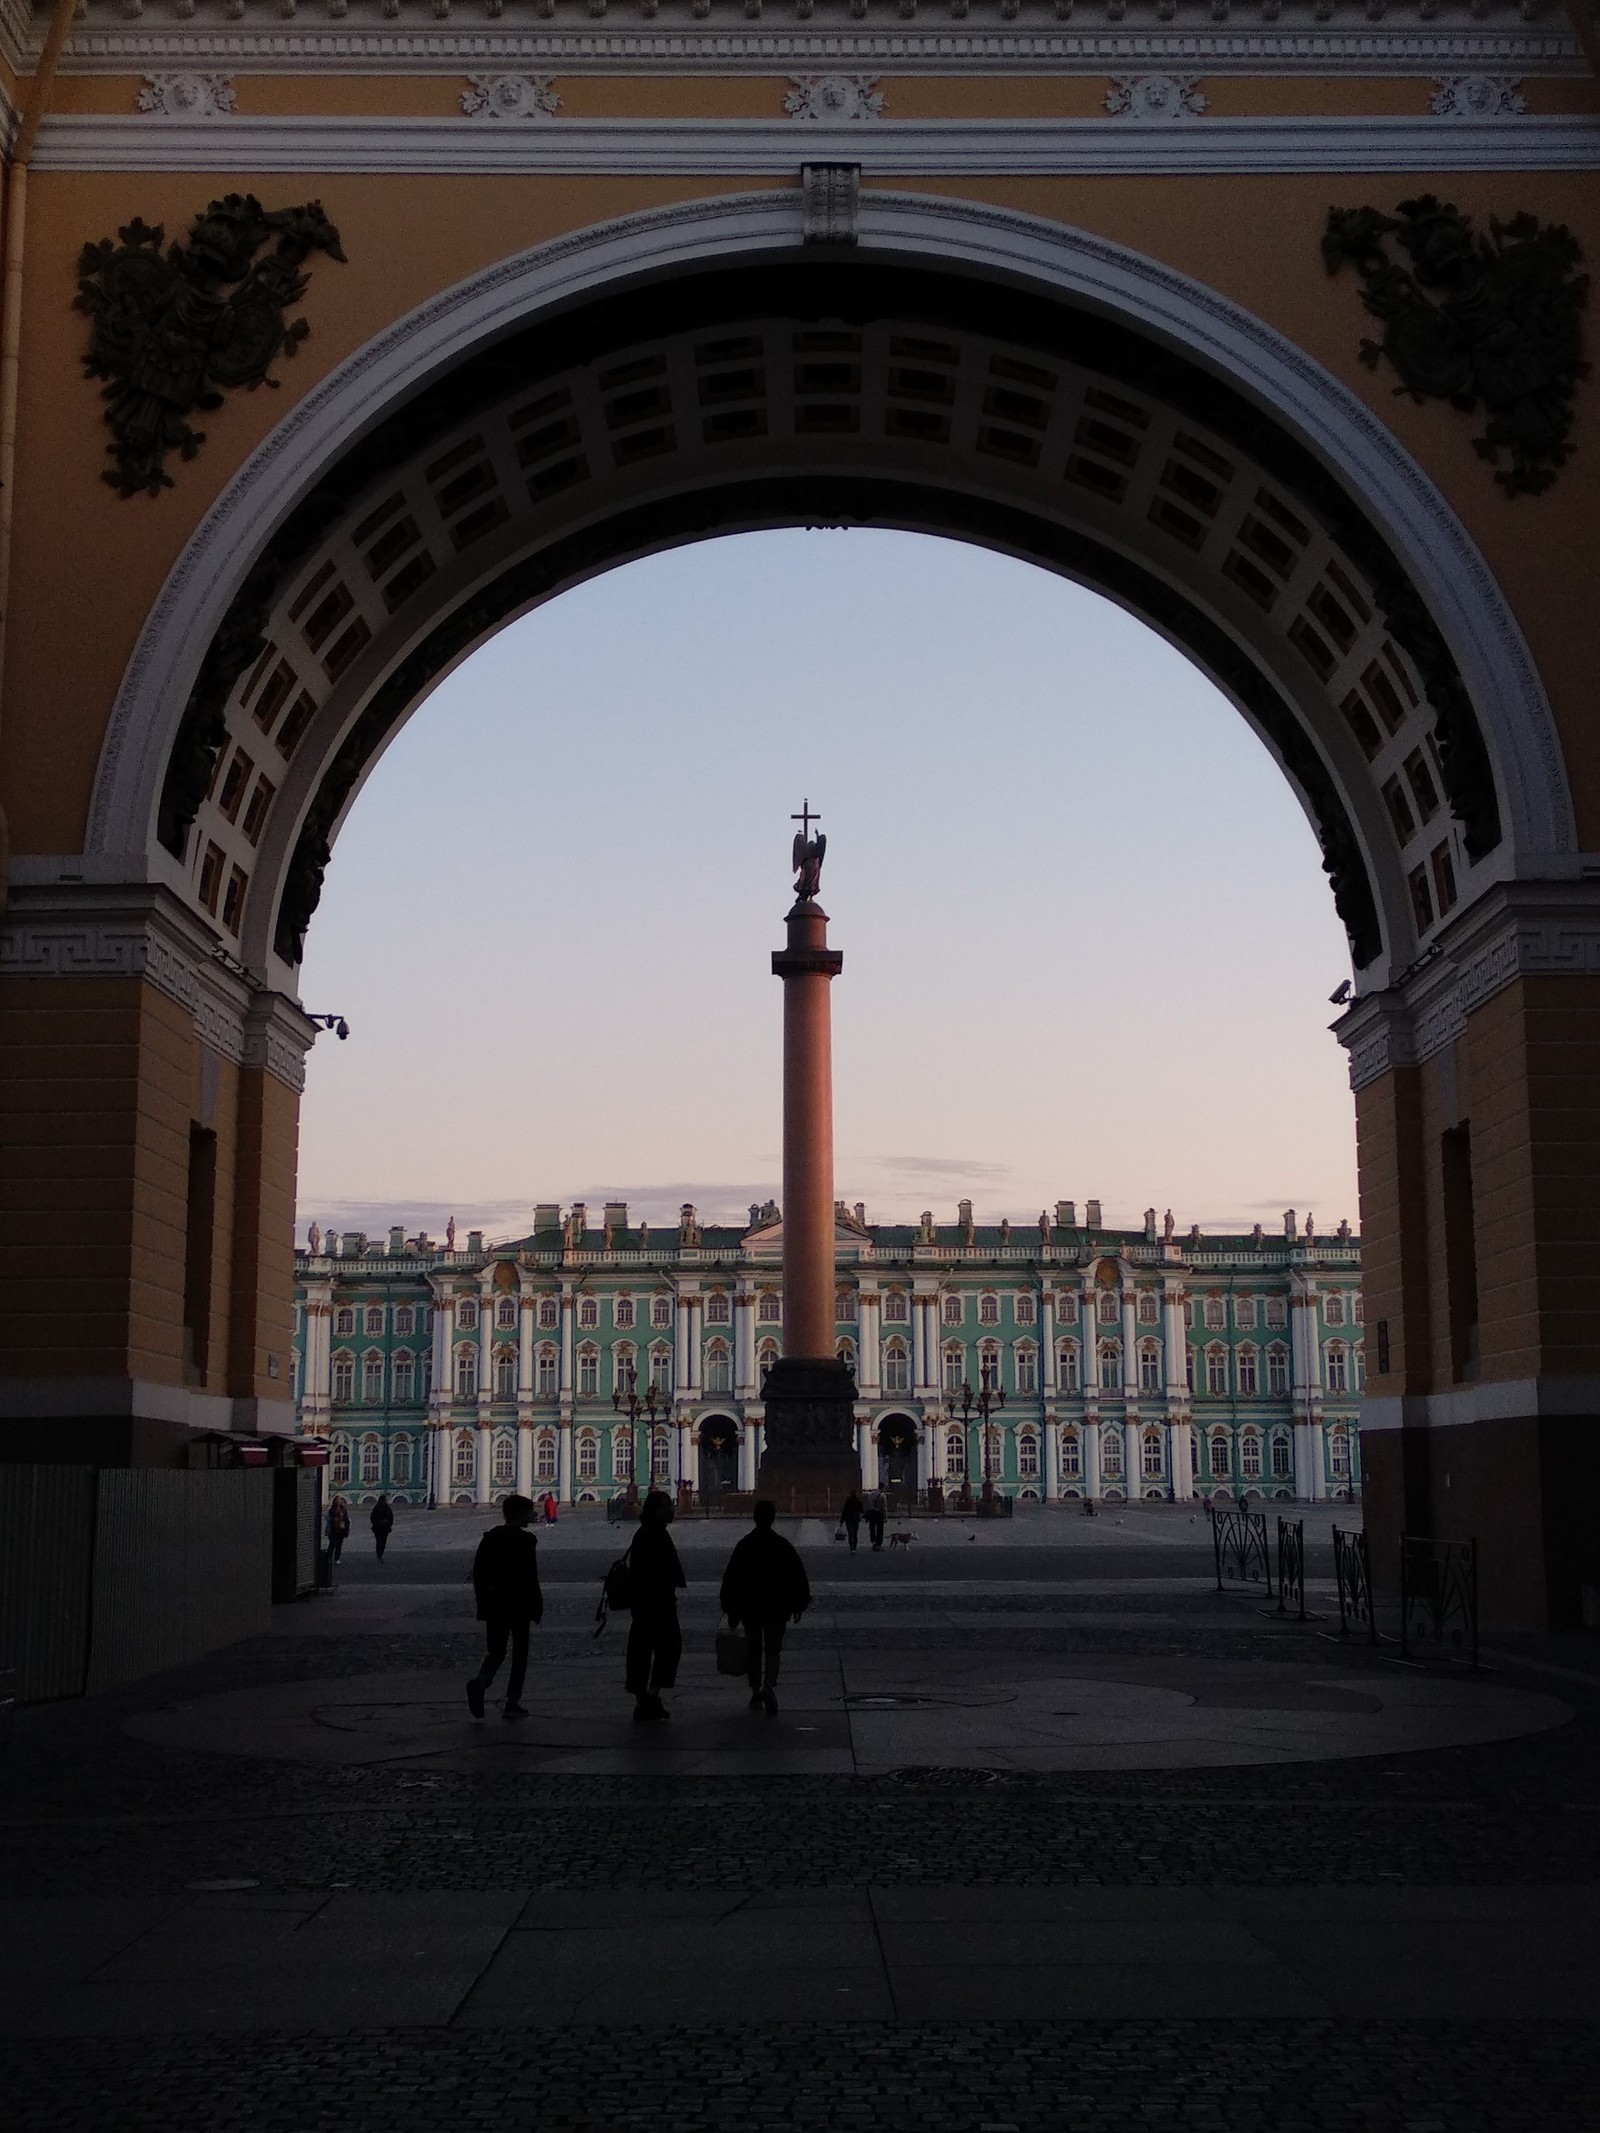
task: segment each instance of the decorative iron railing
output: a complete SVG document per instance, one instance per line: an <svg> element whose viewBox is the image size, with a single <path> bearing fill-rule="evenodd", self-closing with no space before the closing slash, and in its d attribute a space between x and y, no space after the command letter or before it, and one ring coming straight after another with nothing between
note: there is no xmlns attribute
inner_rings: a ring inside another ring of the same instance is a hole
<svg viewBox="0 0 1600 2133"><path fill-rule="evenodd" d="M1367 1538L1364 1531L1342 1531L1335 1526L1332 1530L1341 1637L1364 1630L1370 1643L1378 1643L1378 1634L1373 1606Z"/></svg>
<svg viewBox="0 0 1600 2133"><path fill-rule="evenodd" d="M1277 1521L1278 1614L1293 1614L1302 1622L1308 1619L1305 1601L1305 1549L1303 1520L1289 1521L1280 1516Z"/></svg>
<svg viewBox="0 0 1600 2133"><path fill-rule="evenodd" d="M1213 1506L1211 1515L1218 1592L1224 1592L1230 1584L1264 1586L1266 1598L1274 1597L1266 1515L1242 1508L1223 1510Z"/></svg>
<svg viewBox="0 0 1600 2133"><path fill-rule="evenodd" d="M1478 1593L1476 1540L1446 1541L1412 1535L1401 1535L1401 1644L1403 1656L1469 1656L1472 1667L1478 1667Z"/></svg>

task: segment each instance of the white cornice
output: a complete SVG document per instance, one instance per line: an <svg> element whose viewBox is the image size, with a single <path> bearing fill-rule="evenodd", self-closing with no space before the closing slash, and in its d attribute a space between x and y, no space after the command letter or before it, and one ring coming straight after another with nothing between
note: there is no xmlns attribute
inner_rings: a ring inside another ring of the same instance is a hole
<svg viewBox="0 0 1600 2133"><path fill-rule="evenodd" d="M321 0L315 11L297 0L182 0L184 21L141 0L85 0L85 11L64 55L64 72L101 73L179 66L279 73L453 73L484 67L540 65L572 72L723 74L835 68L913 73L1117 73L1143 66L1205 74L1338 74L1583 73L1587 63L1557 10L1530 22L1518 0L1379 0L1381 16L1342 0L1343 20L1318 20L1328 0L1207 0L1206 11L1190 0L1175 14L1172 0L961 0L959 17L950 1L894 0L896 18L854 19L845 0L757 0L710 0L715 16L695 13L703 0L493 0L443 27L452 0ZM27 11L15 0L0 0L0 42L9 57L39 46L49 9L34 14L31 38L20 36Z"/></svg>
<svg viewBox="0 0 1600 2133"><path fill-rule="evenodd" d="M219 122L146 116L54 116L42 126L33 163L42 170L521 175L534 174L788 176L803 162L849 162L871 177L1378 172L1415 173L1600 168L1600 117L1561 115L1476 121L1406 118L1206 119L1181 126L1117 118L1012 121L878 119L870 125L821 126L788 120L543 120L533 125L484 127L464 118L238 117Z"/></svg>

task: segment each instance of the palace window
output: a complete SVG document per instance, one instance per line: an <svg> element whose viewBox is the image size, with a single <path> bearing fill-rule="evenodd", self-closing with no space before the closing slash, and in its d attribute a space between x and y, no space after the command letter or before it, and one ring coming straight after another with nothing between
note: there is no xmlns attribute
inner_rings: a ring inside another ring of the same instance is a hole
<svg viewBox="0 0 1600 2133"><path fill-rule="evenodd" d="M1024 1430L1018 1434L1017 1443L1018 1477L1024 1481L1034 1481L1039 1478L1040 1470L1038 1436L1031 1430Z"/></svg>
<svg viewBox="0 0 1600 2133"><path fill-rule="evenodd" d="M543 1346L536 1353L536 1392L539 1399L554 1399L557 1395L557 1355L553 1347Z"/></svg>
<svg viewBox="0 0 1600 2133"><path fill-rule="evenodd" d="M1358 1290L1352 1298L1352 1322L1359 1326L1365 1324L1364 1303L1364 1297Z"/></svg>
<svg viewBox="0 0 1600 2133"><path fill-rule="evenodd" d="M651 1297L651 1327L656 1330L670 1329L672 1323L672 1300L669 1294L657 1293Z"/></svg>
<svg viewBox="0 0 1600 2133"><path fill-rule="evenodd" d="M1252 1295L1242 1294L1235 1297L1235 1324L1239 1330L1254 1330L1257 1320L1256 1298Z"/></svg>
<svg viewBox="0 0 1600 2133"><path fill-rule="evenodd" d="M899 1289L891 1289L885 1293L883 1301L883 1318L886 1323L907 1323L909 1318L907 1293Z"/></svg>
<svg viewBox="0 0 1600 2133"><path fill-rule="evenodd" d="M1347 1352L1343 1342L1330 1342L1326 1350L1326 1372L1328 1389L1332 1392L1343 1393L1348 1389Z"/></svg>
<svg viewBox="0 0 1600 2133"><path fill-rule="evenodd" d="M999 1304L997 1295L985 1292L980 1298L978 1317L980 1325L993 1326L999 1324Z"/></svg>
<svg viewBox="0 0 1600 2133"><path fill-rule="evenodd" d="M759 1323L778 1323L781 1317L781 1306L779 1297L776 1291L768 1289L760 1292L758 1299L757 1318Z"/></svg>
<svg viewBox="0 0 1600 2133"><path fill-rule="evenodd" d="M1161 1359L1159 1346L1153 1341L1143 1341L1139 1348L1139 1388L1142 1393L1159 1393L1161 1386Z"/></svg>
<svg viewBox="0 0 1600 2133"><path fill-rule="evenodd" d="M1345 1304L1343 1292L1331 1291L1324 1296L1324 1321L1329 1327L1343 1326L1345 1322Z"/></svg>
<svg viewBox="0 0 1600 2133"><path fill-rule="evenodd" d="M1352 1347L1349 1352L1352 1376L1352 1389L1358 1392L1364 1390L1365 1376L1365 1356L1364 1347L1358 1344Z"/></svg>
<svg viewBox="0 0 1600 2133"><path fill-rule="evenodd" d="M340 1307L335 1314L334 1331L336 1337L354 1335L354 1311L348 1307Z"/></svg>
<svg viewBox="0 0 1600 2133"><path fill-rule="evenodd" d="M779 1358L779 1351L775 1343L766 1341L759 1346L757 1359L759 1384L764 1387L768 1375L775 1366Z"/></svg>
<svg viewBox="0 0 1600 2133"><path fill-rule="evenodd" d="M944 1389L947 1394L959 1393L965 1377L965 1362L963 1350L955 1345L944 1349L942 1359Z"/></svg>
<svg viewBox="0 0 1600 2133"><path fill-rule="evenodd" d="M1060 1389L1064 1392L1075 1393L1079 1390L1079 1348L1076 1341L1067 1341L1060 1344L1058 1352L1058 1373Z"/></svg>
<svg viewBox="0 0 1600 2133"><path fill-rule="evenodd" d="M1104 1476L1108 1479L1120 1479L1122 1475L1122 1440L1120 1432L1114 1429L1109 1429L1102 1433L1102 1461Z"/></svg>
<svg viewBox="0 0 1600 2133"><path fill-rule="evenodd" d="M614 1478L621 1481L631 1481L634 1471L634 1433L631 1427L612 1431L612 1473Z"/></svg>
<svg viewBox="0 0 1600 2133"><path fill-rule="evenodd" d="M475 1447L472 1433L464 1430L455 1434L453 1445L452 1475L454 1482L471 1485L475 1480Z"/></svg>
<svg viewBox="0 0 1600 2133"><path fill-rule="evenodd" d="M412 1335L414 1330L414 1318L413 1307L408 1305L400 1305L395 1307L394 1320L394 1331L397 1336L408 1337Z"/></svg>
<svg viewBox="0 0 1600 2133"><path fill-rule="evenodd" d="M1152 1428L1143 1432L1141 1473L1145 1480L1159 1480L1163 1472L1163 1454L1160 1430Z"/></svg>
<svg viewBox="0 0 1600 2133"><path fill-rule="evenodd" d="M1195 1357L1196 1351L1192 1345L1186 1345L1185 1357L1186 1386L1189 1393L1193 1394L1195 1387Z"/></svg>
<svg viewBox="0 0 1600 2133"><path fill-rule="evenodd" d="M576 1467L578 1480L583 1483L592 1483L598 1478L599 1456L599 1440L594 1432L586 1430L578 1433L576 1445Z"/></svg>
<svg viewBox="0 0 1600 2133"><path fill-rule="evenodd" d="M651 1348L649 1380L658 1393L670 1392L672 1373L672 1351L666 1346L658 1345Z"/></svg>
<svg viewBox="0 0 1600 2133"><path fill-rule="evenodd" d="M1219 1345L1214 1344L1206 1350L1206 1384L1208 1394L1213 1397L1225 1396L1228 1388L1227 1351Z"/></svg>
<svg viewBox="0 0 1600 2133"><path fill-rule="evenodd" d="M1240 1348L1237 1358L1238 1389L1241 1396L1255 1396L1258 1391L1258 1359L1256 1349L1249 1344Z"/></svg>
<svg viewBox="0 0 1600 2133"><path fill-rule="evenodd" d="M415 1370L413 1357L407 1353L399 1353L393 1358L392 1371L393 1398L396 1405L410 1405L414 1399Z"/></svg>
<svg viewBox="0 0 1600 2133"><path fill-rule="evenodd" d="M1287 1308L1286 1299L1281 1296L1267 1297L1265 1304L1265 1324L1270 1329L1283 1329L1287 1322Z"/></svg>
<svg viewBox="0 0 1600 2133"><path fill-rule="evenodd" d="M728 1293L722 1290L714 1290L707 1295L705 1309L705 1320L708 1325L727 1325L731 1323L730 1299Z"/></svg>
<svg viewBox="0 0 1600 2133"><path fill-rule="evenodd" d="M1014 1297L1014 1310L1015 1322L1019 1325L1032 1325L1035 1321L1035 1300L1031 1292L1023 1292Z"/></svg>
<svg viewBox="0 0 1600 2133"><path fill-rule="evenodd" d="M332 1398L335 1403L349 1403L353 1400L354 1368L353 1360L348 1354L333 1357L332 1368Z"/></svg>
<svg viewBox="0 0 1600 2133"><path fill-rule="evenodd" d="M1246 1431L1240 1441L1240 1468L1242 1479L1259 1479L1261 1474L1261 1439L1254 1432Z"/></svg>
<svg viewBox="0 0 1600 2133"><path fill-rule="evenodd" d="M597 1349L589 1344L579 1349L577 1360L577 1393L579 1398L595 1398L598 1394L599 1370L599 1354Z"/></svg>
<svg viewBox="0 0 1600 2133"><path fill-rule="evenodd" d="M652 1480L658 1484L670 1480L670 1448L671 1432L666 1426L658 1426L653 1433L652 1444Z"/></svg>
<svg viewBox="0 0 1600 2133"><path fill-rule="evenodd" d="M897 1338L891 1338L885 1346L884 1355L884 1388L886 1393L907 1393L910 1389L909 1359L905 1343Z"/></svg>
<svg viewBox="0 0 1600 2133"><path fill-rule="evenodd" d="M1104 1341L1099 1347L1100 1381L1102 1388L1109 1392L1119 1391L1121 1384L1121 1352L1120 1343L1113 1341Z"/></svg>
<svg viewBox="0 0 1600 2133"><path fill-rule="evenodd" d="M1062 1291L1057 1300L1057 1314L1058 1322L1064 1324L1076 1323L1079 1313L1077 1292L1072 1291Z"/></svg>
<svg viewBox="0 0 1600 2133"><path fill-rule="evenodd" d="M492 1461L492 1479L495 1486L510 1487L515 1483L515 1458L516 1446L514 1434L499 1432L494 1439Z"/></svg>
<svg viewBox="0 0 1600 2133"><path fill-rule="evenodd" d="M1222 1296L1213 1294L1206 1297L1204 1301L1204 1323L1207 1330L1221 1329L1226 1325L1225 1302Z"/></svg>
<svg viewBox="0 0 1600 2133"><path fill-rule="evenodd" d="M1100 1324L1116 1324L1119 1318L1118 1299L1115 1291L1109 1288L1104 1288L1099 1291L1097 1316Z"/></svg>
<svg viewBox="0 0 1600 2133"><path fill-rule="evenodd" d="M372 1305L366 1308L364 1330L368 1336L382 1335L384 1329L384 1313L382 1305Z"/></svg>
<svg viewBox="0 0 1600 2133"><path fill-rule="evenodd" d="M1349 1437L1343 1429L1333 1431L1330 1440L1330 1465L1333 1478L1340 1480L1348 1479L1350 1469L1350 1454Z"/></svg>
<svg viewBox="0 0 1600 2133"><path fill-rule="evenodd" d="M965 1430L957 1426L947 1430L946 1461L946 1472L949 1477L959 1480L965 1477L967 1471Z"/></svg>
<svg viewBox="0 0 1600 2133"><path fill-rule="evenodd" d="M395 1438L391 1445L391 1471L394 1484L401 1487L409 1486L412 1478L413 1445L411 1437L402 1435Z"/></svg>
<svg viewBox="0 0 1600 2133"><path fill-rule="evenodd" d="M460 1299L457 1308L457 1322L459 1330L466 1331L475 1330L478 1320L478 1311L476 1302L470 1299Z"/></svg>
<svg viewBox="0 0 1600 2133"><path fill-rule="evenodd" d="M557 1440L553 1433L547 1431L539 1434L535 1448L535 1468L537 1480L544 1482L553 1482L557 1479L558 1465Z"/></svg>
<svg viewBox="0 0 1600 2133"><path fill-rule="evenodd" d="M1291 1447L1288 1439L1280 1434L1274 1436L1271 1443L1271 1468L1274 1479L1287 1480L1291 1473Z"/></svg>
<svg viewBox="0 0 1600 2133"><path fill-rule="evenodd" d="M474 1347L462 1346L456 1350L456 1397L463 1400L475 1398L477 1389L477 1351Z"/></svg>
<svg viewBox="0 0 1600 2133"><path fill-rule="evenodd" d="M500 1400L509 1400L515 1397L516 1387L516 1356L513 1350L502 1348L495 1355L494 1396Z"/></svg>
<svg viewBox="0 0 1600 2133"><path fill-rule="evenodd" d="M964 1317L964 1298L955 1294L947 1294L942 1301L942 1321L946 1326L961 1325Z"/></svg>
<svg viewBox="0 0 1600 2133"><path fill-rule="evenodd" d="M1215 1479L1227 1479L1230 1473L1230 1458L1229 1441L1225 1433L1220 1430L1212 1433L1208 1441L1210 1472Z"/></svg>
<svg viewBox="0 0 1600 2133"><path fill-rule="evenodd" d="M1078 1479L1081 1474L1081 1449L1079 1436L1075 1429L1068 1429L1062 1432L1060 1448L1061 1471L1063 1479Z"/></svg>
<svg viewBox="0 0 1600 2133"><path fill-rule="evenodd" d="M708 1393L728 1393L731 1388L731 1368L729 1350L726 1342L719 1339L708 1344L705 1357L705 1388Z"/></svg>
<svg viewBox="0 0 1600 2133"><path fill-rule="evenodd" d="M635 1322L635 1308L632 1296L625 1294L620 1294L614 1299L613 1308L614 1325L619 1329L631 1329ZM717 1299L712 1298L713 1305Z"/></svg>
<svg viewBox="0 0 1600 2133"><path fill-rule="evenodd" d="M584 1295L579 1301L577 1322L581 1330L595 1330L599 1322L598 1299L592 1295Z"/></svg>
<svg viewBox="0 0 1600 2133"><path fill-rule="evenodd" d="M541 1330L552 1331L556 1329L558 1324L558 1302L554 1296L544 1295L538 1301L538 1323Z"/></svg>
<svg viewBox="0 0 1600 2133"><path fill-rule="evenodd" d="M333 1439L329 1468L331 1484L336 1490L350 1486L352 1466L350 1442L346 1438L339 1436Z"/></svg>
<svg viewBox="0 0 1600 2133"><path fill-rule="evenodd" d="M380 1354L370 1353L363 1358L363 1399L366 1404L381 1404L383 1395L383 1360Z"/></svg>
<svg viewBox="0 0 1600 2133"><path fill-rule="evenodd" d="M851 1323L856 1319L857 1313L854 1293L848 1288L843 1287L836 1290L835 1307L835 1315L836 1323Z"/></svg>
<svg viewBox="0 0 1600 2133"><path fill-rule="evenodd" d="M1193 1330L1195 1322L1194 1305L1192 1298L1185 1298L1183 1304L1183 1322L1186 1330Z"/></svg>
<svg viewBox="0 0 1600 2133"><path fill-rule="evenodd" d="M836 1346L836 1360L849 1368L854 1376L856 1369L856 1351L854 1342L848 1338L839 1341Z"/></svg>
<svg viewBox="0 0 1600 2133"><path fill-rule="evenodd" d="M1289 1367L1287 1350L1279 1344L1268 1349L1267 1358L1268 1390L1271 1396L1285 1396L1289 1389Z"/></svg>
<svg viewBox="0 0 1600 2133"><path fill-rule="evenodd" d="M1037 1351L1031 1343L1022 1343L1014 1350L1014 1371L1015 1389L1018 1395L1031 1396L1037 1392Z"/></svg>
<svg viewBox="0 0 1600 2133"><path fill-rule="evenodd" d="M432 1390L433 1359L430 1351L422 1356L422 1371L421 1398L425 1401L430 1398Z"/></svg>
<svg viewBox="0 0 1600 2133"><path fill-rule="evenodd" d="M1159 1323L1159 1298L1154 1290L1144 1289L1139 1292L1138 1303L1138 1320L1140 1324L1154 1325Z"/></svg>
<svg viewBox="0 0 1600 2133"><path fill-rule="evenodd" d="M507 1331L515 1331L517 1321L517 1303L515 1297L507 1295L497 1299L495 1323L498 1330Z"/></svg>

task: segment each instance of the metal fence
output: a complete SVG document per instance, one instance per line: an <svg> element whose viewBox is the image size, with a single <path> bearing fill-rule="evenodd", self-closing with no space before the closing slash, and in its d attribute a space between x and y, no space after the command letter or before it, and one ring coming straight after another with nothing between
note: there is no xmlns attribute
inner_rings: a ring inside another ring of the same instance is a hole
<svg viewBox="0 0 1600 2133"><path fill-rule="evenodd" d="M1288 1521L1279 1515L1277 1527L1278 1614L1294 1614L1302 1623L1308 1619L1305 1601L1305 1549L1303 1521Z"/></svg>
<svg viewBox="0 0 1600 2133"><path fill-rule="evenodd" d="M1470 1665L1478 1667L1478 1593L1476 1540L1446 1541L1412 1535L1401 1535L1401 1645L1403 1656L1470 1656Z"/></svg>
<svg viewBox="0 0 1600 2133"><path fill-rule="evenodd" d="M1352 1532L1333 1527L1332 1532L1341 1636L1364 1630L1370 1643L1377 1644L1378 1634L1373 1604L1367 1538L1364 1530Z"/></svg>
<svg viewBox="0 0 1600 2133"><path fill-rule="evenodd" d="M1266 1516L1241 1507L1224 1511L1213 1506L1211 1515L1218 1592L1224 1592L1230 1584L1263 1586L1267 1598L1274 1596Z"/></svg>

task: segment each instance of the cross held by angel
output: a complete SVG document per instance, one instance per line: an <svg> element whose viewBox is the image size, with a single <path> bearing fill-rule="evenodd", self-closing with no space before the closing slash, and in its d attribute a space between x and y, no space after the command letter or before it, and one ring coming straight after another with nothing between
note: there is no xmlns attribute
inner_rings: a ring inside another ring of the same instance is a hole
<svg viewBox="0 0 1600 2133"><path fill-rule="evenodd" d="M802 824L793 841L792 864L796 874L796 895L802 901L813 899L818 893L827 839L820 831L813 837L808 834L811 822L821 819L810 811L807 798L800 813L790 818Z"/></svg>

